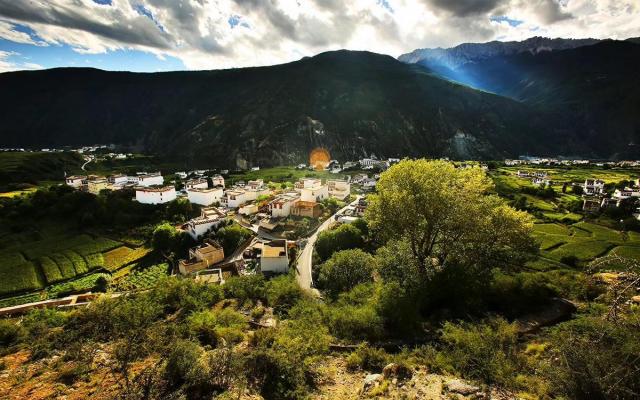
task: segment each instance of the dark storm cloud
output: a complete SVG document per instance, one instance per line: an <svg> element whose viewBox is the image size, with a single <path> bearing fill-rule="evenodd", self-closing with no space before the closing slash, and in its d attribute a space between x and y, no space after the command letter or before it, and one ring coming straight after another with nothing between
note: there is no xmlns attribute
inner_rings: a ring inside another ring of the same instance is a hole
<svg viewBox="0 0 640 400"><path fill-rule="evenodd" d="M172 47L170 37L157 28L153 21L142 15L129 20L116 9L113 16L113 20L127 23L104 24L91 19L86 12L86 6L77 0L73 6L68 6L37 1L1 1L0 6L0 17L26 23L37 23L85 31L125 44L146 46L162 50L166 50Z"/></svg>
<svg viewBox="0 0 640 400"><path fill-rule="evenodd" d="M425 0L427 5L435 7L438 9L449 12L459 17L464 17L479 14L488 13L501 5L508 2L508 0Z"/></svg>

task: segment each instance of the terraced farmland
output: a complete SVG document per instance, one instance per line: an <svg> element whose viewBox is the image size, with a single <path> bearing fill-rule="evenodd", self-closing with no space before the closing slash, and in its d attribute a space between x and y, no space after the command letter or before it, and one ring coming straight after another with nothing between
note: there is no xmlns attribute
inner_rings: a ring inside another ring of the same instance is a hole
<svg viewBox="0 0 640 400"><path fill-rule="evenodd" d="M533 268L544 269L568 257L575 256L580 263L585 264L598 257L610 254L615 254L625 257L640 259L640 235L633 232L625 235L618 231L591 222L581 222L567 226L560 224L535 224L534 229L534 235L540 243L542 262L532 263Z"/></svg>
<svg viewBox="0 0 640 400"><path fill-rule="evenodd" d="M56 233L49 234L45 230L35 232L13 234L6 232L0 233L0 296L39 290L67 283L76 287L86 287L91 279L80 282L74 279L93 271L103 270L114 271L141 258L151 250L143 247L134 249L123 246L120 242L102 237L93 237L87 234L67 235Z"/></svg>

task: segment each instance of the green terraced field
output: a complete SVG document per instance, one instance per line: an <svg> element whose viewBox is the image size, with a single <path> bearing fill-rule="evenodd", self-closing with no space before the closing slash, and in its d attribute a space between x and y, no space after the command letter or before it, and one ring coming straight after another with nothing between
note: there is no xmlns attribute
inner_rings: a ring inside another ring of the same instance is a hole
<svg viewBox="0 0 640 400"><path fill-rule="evenodd" d="M134 249L125 246L121 246L106 253L104 253L104 266L109 271L115 271L142 258L152 250L148 248L142 247Z"/></svg>
<svg viewBox="0 0 640 400"><path fill-rule="evenodd" d="M550 223L544 223L540 224L534 224L534 231L545 234L558 235L569 235L569 229L565 226L560 224Z"/></svg>
<svg viewBox="0 0 640 400"><path fill-rule="evenodd" d="M613 249L609 254L616 255L622 257L635 259L640 260L640 246L618 246Z"/></svg>
<svg viewBox="0 0 640 400"><path fill-rule="evenodd" d="M4 265L0 266L0 295L4 295L15 292L41 289L44 286L39 277L37 267L31 262L28 261L21 264L13 265Z"/></svg>
<svg viewBox="0 0 640 400"><path fill-rule="evenodd" d="M168 275L168 264L165 263L159 264L140 270L135 270L121 279L118 283L118 290L140 290L147 289L155 285L159 280Z"/></svg>

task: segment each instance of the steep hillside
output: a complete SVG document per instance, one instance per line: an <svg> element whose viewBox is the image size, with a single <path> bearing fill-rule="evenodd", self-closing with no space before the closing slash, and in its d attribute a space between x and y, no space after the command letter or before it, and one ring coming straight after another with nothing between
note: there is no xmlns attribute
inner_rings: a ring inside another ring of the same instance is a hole
<svg viewBox="0 0 640 400"><path fill-rule="evenodd" d="M640 136L640 77L636 71L640 61L640 46L632 40L624 41L603 41L594 45L578 47L574 49L539 52L521 52L516 54L491 56L460 64L453 68L446 67L434 59L420 59L419 63L442 77L524 102L545 113L554 113L574 125L582 140L598 153L614 157L638 157L637 146Z"/></svg>
<svg viewBox="0 0 640 400"><path fill-rule="evenodd" d="M185 158L195 164L238 166L278 164L305 160L309 151L316 146L325 146L338 158L355 157L373 153L384 156L417 155L469 158L493 158L527 153L552 154L565 153L591 155L595 153L567 128L514 101L442 80L420 67L401 63L390 57L364 52L337 51L278 66L232 70L143 74L82 69L61 69L0 74L0 86L11 95L0 98L0 116L3 122L0 140L2 146L47 146L101 143L126 144L164 155Z"/></svg>

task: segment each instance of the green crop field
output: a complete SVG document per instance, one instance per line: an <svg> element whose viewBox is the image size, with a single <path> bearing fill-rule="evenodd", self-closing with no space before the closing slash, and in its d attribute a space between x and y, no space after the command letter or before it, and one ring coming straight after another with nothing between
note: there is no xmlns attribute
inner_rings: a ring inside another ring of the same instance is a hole
<svg viewBox="0 0 640 400"><path fill-rule="evenodd" d="M10 265L4 264L0 266L0 295L4 295L15 292L34 290L42 288L43 284L40 280L37 267L31 261L27 261L20 264Z"/></svg>
<svg viewBox="0 0 640 400"><path fill-rule="evenodd" d="M168 264L164 263L151 266L147 268L138 270L135 269L130 273L119 280L117 286L119 290L142 290L147 289L155 285L159 280L168 275Z"/></svg>
<svg viewBox="0 0 640 400"><path fill-rule="evenodd" d="M104 254L104 266L109 271L115 271L142 258L152 250L148 248L142 247L134 249L125 246L121 246Z"/></svg>
<svg viewBox="0 0 640 400"><path fill-rule="evenodd" d="M90 290L96 286L96 281L101 277L109 279L111 275L104 273L94 273L75 279L47 287L48 296L51 298L59 297L68 294L82 292Z"/></svg>

